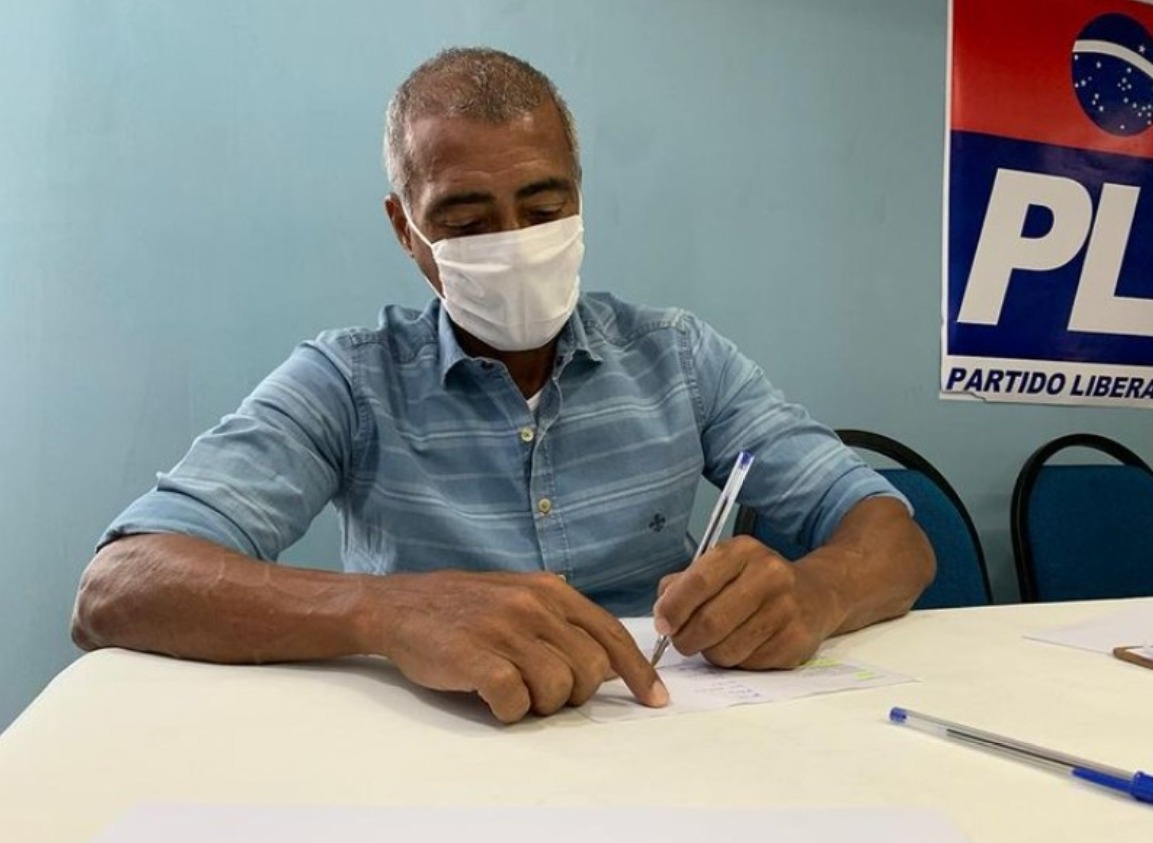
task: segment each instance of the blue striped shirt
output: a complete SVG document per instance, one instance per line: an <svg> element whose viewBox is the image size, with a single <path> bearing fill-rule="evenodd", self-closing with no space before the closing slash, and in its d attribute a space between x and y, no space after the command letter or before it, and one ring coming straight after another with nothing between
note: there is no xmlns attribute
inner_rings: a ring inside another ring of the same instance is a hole
<svg viewBox="0 0 1153 843"><path fill-rule="evenodd" d="M502 363L464 354L438 301L421 311L386 306L377 327L329 331L302 345L230 415L196 439L187 455L113 522L101 542L130 533L171 532L197 536L269 561L299 538L330 500L341 516L345 570L380 574L445 569L554 572L617 615L647 614L660 576L685 568L692 551L684 542L699 477L722 486L740 449L757 456L739 499L806 544L821 544L855 503L871 495L896 495L891 486L801 407L786 402L757 366L701 320L683 310L631 306L607 294L585 294L559 339L555 366L534 414Z"/></svg>

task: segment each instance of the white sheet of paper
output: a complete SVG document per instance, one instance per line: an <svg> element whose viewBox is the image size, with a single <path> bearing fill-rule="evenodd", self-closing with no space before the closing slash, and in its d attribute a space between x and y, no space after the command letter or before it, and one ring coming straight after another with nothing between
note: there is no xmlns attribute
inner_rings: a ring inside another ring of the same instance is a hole
<svg viewBox="0 0 1153 843"><path fill-rule="evenodd" d="M819 694L891 685L914 681L909 677L856 662L850 662L819 655L799 668L789 671L747 671L723 669L710 665L700 656L686 658L670 647L657 668L670 694L671 702L666 708L654 709L639 705L621 681L617 680L604 684L593 699L576 710L592 720L603 722L659 717L747 704L775 702ZM651 653L657 639L651 618L632 618L623 620L644 654Z"/></svg>
<svg viewBox="0 0 1153 843"><path fill-rule="evenodd" d="M1034 640L1109 654L1117 646L1153 645L1153 607L1144 605L1130 607L1120 611L1080 623L1028 633L1024 637Z"/></svg>
<svg viewBox="0 0 1153 843"><path fill-rule="evenodd" d="M552 843L629 843L653 839L668 843L698 843L702 840L719 841L771 840L775 843L964 843L966 838L942 813L919 808L824 808L802 809L673 808L580 808L514 807L470 808L433 807L415 808L314 806L140 805L97 836L91 843L302 843L352 843L387 840L435 843L535 843L544 839Z"/></svg>

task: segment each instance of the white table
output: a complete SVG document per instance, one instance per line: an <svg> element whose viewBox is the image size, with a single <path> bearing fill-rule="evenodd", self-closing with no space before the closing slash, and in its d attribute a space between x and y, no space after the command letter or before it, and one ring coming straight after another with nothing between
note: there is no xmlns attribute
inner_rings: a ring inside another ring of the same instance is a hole
<svg viewBox="0 0 1153 843"><path fill-rule="evenodd" d="M914 676L920 682L773 704L618 723L595 723L572 711L503 728L472 698L439 695L412 687L383 660L363 659L295 666L222 667L113 650L86 655L60 674L0 738L0 842L81 843L136 803L162 801L254 804L491 805L929 806L941 809L976 843L1032 841L1153 841L1153 808L1076 781L887 723L889 706L902 705L1129 769L1153 770L1153 672L1095 653L1023 639L1022 634L1140 605L1153 606L1149 599L919 612L830 642L831 654Z"/></svg>

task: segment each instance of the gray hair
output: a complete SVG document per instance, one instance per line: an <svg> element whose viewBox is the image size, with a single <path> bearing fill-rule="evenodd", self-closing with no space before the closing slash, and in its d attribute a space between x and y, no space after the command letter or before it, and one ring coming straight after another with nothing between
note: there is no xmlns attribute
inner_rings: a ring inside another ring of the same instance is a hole
<svg viewBox="0 0 1153 843"><path fill-rule="evenodd" d="M499 124L509 122L534 110L549 100L557 107L578 177L580 172L578 139L571 112L554 84L542 73L525 61L495 49L478 47L444 49L415 69L396 91L388 106L384 142L385 165L392 187L407 207L412 174L412 159L408 145L408 128L414 119L427 116L459 116Z"/></svg>

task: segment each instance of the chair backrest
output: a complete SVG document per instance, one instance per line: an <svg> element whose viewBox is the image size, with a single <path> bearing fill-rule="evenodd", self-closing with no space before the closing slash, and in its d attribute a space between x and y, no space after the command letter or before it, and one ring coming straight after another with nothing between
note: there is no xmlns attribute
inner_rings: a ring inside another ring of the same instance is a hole
<svg viewBox="0 0 1153 843"><path fill-rule="evenodd" d="M1021 598L1025 602L1110 598L1153 595L1153 471L1139 456L1118 442L1097 434L1079 433L1059 437L1041 446L1025 461L1016 481L1011 504L1011 533ZM1058 452L1073 448L1092 449L1117 460L1090 464L1047 464Z"/></svg>
<svg viewBox="0 0 1153 843"><path fill-rule="evenodd" d="M937 469L916 451L892 438L872 432L846 429L836 431L846 445L862 451L872 452L896 463L898 468L877 468L913 505L915 519L927 536L937 557L937 577L914 605L917 609L986 605L991 602L991 592L984 555L976 529L966 508L954 489ZM750 508L740 507L733 533L753 535L793 561L809 551L789 537L779 534Z"/></svg>

